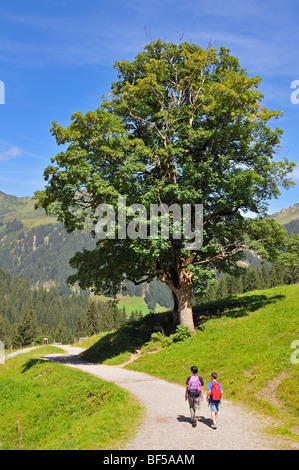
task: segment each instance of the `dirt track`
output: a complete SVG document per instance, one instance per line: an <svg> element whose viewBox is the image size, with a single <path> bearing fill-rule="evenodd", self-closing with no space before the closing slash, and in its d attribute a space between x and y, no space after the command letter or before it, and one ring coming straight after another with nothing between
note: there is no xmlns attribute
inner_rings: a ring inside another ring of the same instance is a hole
<svg viewBox="0 0 299 470"><path fill-rule="evenodd" d="M53 354L45 357L49 360L80 369L108 381L113 382L136 396L145 408L145 414L136 437L126 445L125 450L268 450L277 448L275 442L266 437L262 430L263 424L259 417L252 414L224 399L219 414L218 426L216 430L211 428L210 411L205 400L203 401L196 428L192 427L190 417L188 405L184 400L185 387L167 382L145 374L124 369L120 366L111 366L91 364L81 361L76 357L83 349L67 346L61 346L69 353L65 354ZM125 419L125 416L120 416L120 419Z"/></svg>

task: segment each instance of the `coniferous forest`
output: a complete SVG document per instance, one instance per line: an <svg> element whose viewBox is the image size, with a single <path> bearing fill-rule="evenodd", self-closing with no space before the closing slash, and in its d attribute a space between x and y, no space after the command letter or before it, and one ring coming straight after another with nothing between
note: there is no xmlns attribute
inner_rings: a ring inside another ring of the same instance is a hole
<svg viewBox="0 0 299 470"><path fill-rule="evenodd" d="M49 290L42 288L32 288L28 279L12 278L8 272L0 269L0 337L6 348L12 347L16 348L34 344L41 344L46 337L49 342L56 341L66 343L73 342L83 336L90 335L103 331L108 331L118 328L126 322L132 320L132 317L128 317L123 309L119 309L113 301L97 301L85 295L75 293L61 295L55 287Z"/></svg>

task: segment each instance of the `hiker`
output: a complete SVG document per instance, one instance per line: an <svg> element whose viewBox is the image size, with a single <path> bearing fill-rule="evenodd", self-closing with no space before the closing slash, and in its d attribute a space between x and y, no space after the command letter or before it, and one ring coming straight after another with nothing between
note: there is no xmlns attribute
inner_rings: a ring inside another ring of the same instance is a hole
<svg viewBox="0 0 299 470"><path fill-rule="evenodd" d="M196 366L191 366L192 375L187 378L186 384L185 397L186 402L188 398L192 424L194 428L197 424L195 413L196 411L200 410L201 406L201 402L203 399L203 393L202 389L204 384L203 378L197 375L198 370Z"/></svg>
<svg viewBox="0 0 299 470"><path fill-rule="evenodd" d="M218 375L215 371L211 375L211 382L208 383L207 392L207 398L208 406L210 406L211 412L212 424L212 428L215 429L217 428L217 418L221 401L221 399L223 391L222 385L221 383L217 381Z"/></svg>

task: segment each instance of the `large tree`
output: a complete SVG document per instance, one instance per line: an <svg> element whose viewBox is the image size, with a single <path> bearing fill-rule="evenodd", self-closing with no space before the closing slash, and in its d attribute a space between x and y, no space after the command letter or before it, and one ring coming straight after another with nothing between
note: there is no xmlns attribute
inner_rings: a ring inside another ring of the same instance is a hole
<svg viewBox="0 0 299 470"><path fill-rule="evenodd" d="M158 204L162 210L175 204L203 205L203 241L201 249L192 249L192 245L186 245L187 236L174 237L174 224L170 224L169 237L164 237L159 226L158 237L151 237L149 219L145 235L139 210L135 207L139 222L127 215L132 224L130 237L124 236L120 218L116 217L114 234L98 240L96 249L75 254L70 263L78 272L69 280L100 293L116 293L125 278L137 283L158 278L170 288L174 298L174 311L178 321L194 331L191 297L201 291L217 270L224 272L233 270L244 256L245 250L253 250L266 259L275 258L283 246L286 232L272 220L263 220L270 199L279 195L279 185L286 187L293 183L287 177L294 165L286 160L278 162L273 159L279 146L282 131L268 123L280 116L282 112L269 110L262 104L263 96L258 90L261 81L260 77L249 77L236 58L226 49L202 48L191 43L173 44L154 40L131 62L125 60L115 64L118 74L111 91L97 110L84 114L77 112L72 115L70 125L64 129L54 121L51 131L58 144L64 146L45 171L46 188L36 193L37 207L44 207L49 214L56 214L69 232L88 226L87 219L97 222L100 215L96 210L101 203L111 204L117 212L119 195L125 196L127 206L140 203L150 215L151 204ZM193 231L197 222L194 209L191 220ZM245 217L248 211L258 214L256 219Z"/></svg>

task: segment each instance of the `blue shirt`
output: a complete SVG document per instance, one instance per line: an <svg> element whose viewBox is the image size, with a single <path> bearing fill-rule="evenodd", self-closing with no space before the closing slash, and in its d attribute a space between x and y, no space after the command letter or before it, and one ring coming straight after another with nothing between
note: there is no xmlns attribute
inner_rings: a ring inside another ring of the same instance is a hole
<svg viewBox="0 0 299 470"><path fill-rule="evenodd" d="M216 402L211 399L211 397L209 397L209 403L212 404L217 404L221 402L221 400L218 402L217 400ZM212 382L209 382L207 388L211 393L212 390ZM220 382L220 389L222 393L223 391L222 384ZM219 383L215 380L213 380L214 383Z"/></svg>

